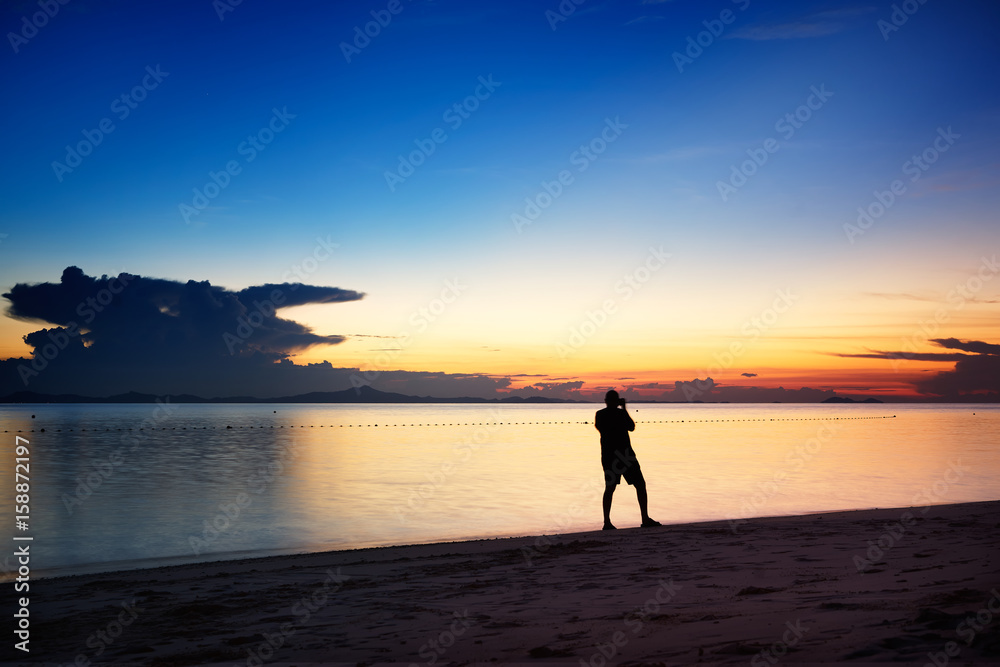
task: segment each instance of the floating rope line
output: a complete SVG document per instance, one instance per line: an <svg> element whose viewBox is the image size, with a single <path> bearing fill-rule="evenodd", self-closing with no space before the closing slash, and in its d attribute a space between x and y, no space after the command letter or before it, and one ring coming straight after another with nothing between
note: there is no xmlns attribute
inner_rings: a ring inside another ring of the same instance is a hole
<svg viewBox="0 0 1000 667"><path fill-rule="evenodd" d="M714 423L797 421L836 421L890 419L896 418L896 414L889 416L839 417L789 418L718 419L658 420L636 420L636 424ZM452 423L382 424L383 428L420 427L522 425L593 425L593 421L530 421L528 422L494 422ZM245 428L252 430L283 429L285 425L235 427L228 425L224 427L190 427L190 430L239 430ZM90 432L101 432L158 430L154 428L138 428L114 429L107 428L103 429L89 429ZM330 424L329 428L368 428L379 427L379 424L358 424L336 425ZM160 427L161 431L189 430L189 427ZM289 424L288 429L306 428L305 425L295 426ZM35 429L25 430L18 429L16 433L27 432L35 432ZM88 429L84 428L75 430L88 433ZM67 432L74 432L74 429L66 429ZM319 425L319 428L324 428L328 425ZM43 427L39 432L47 432ZM3 430L4 433L16 431ZM62 428L54 432L63 432ZM316 428L314 424L308 428Z"/></svg>

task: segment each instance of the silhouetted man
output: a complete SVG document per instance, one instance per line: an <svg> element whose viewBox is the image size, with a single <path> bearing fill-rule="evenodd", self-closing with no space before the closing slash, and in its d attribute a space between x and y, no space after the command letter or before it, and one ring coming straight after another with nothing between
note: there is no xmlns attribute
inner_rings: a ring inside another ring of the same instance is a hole
<svg viewBox="0 0 1000 667"><path fill-rule="evenodd" d="M662 525L650 518L647 511L647 492L644 478L634 452L631 446L629 432L635 430L635 423L627 412L625 399L621 399L615 390L609 390L605 397L606 408L596 412L595 425L601 436L601 457L606 486L603 498L604 530L616 529L609 520L613 494L622 477L635 488L642 518L642 526L646 527Z"/></svg>

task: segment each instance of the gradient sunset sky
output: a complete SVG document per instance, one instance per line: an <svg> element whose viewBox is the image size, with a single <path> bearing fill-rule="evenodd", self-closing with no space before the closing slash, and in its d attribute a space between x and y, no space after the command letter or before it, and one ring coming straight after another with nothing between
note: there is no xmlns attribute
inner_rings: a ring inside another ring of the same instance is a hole
<svg viewBox="0 0 1000 667"><path fill-rule="evenodd" d="M467 3L445 0L337 3L210 0L158 2L6 2L0 12L5 141L0 173L0 281L7 311L0 332L0 396L23 389L99 396L126 391L273 396L349 388L359 378L380 390L439 396L537 395L590 398L613 386L635 397L684 401L683 388L697 387L697 400L821 400L825 395L955 397L976 392L999 393L1000 95L1000 5L986 0L887 3L659 0ZM241 338L239 324L274 289L295 302ZM122 272L133 277L89 323L78 308ZM81 333L26 379L22 368L73 322Z"/></svg>

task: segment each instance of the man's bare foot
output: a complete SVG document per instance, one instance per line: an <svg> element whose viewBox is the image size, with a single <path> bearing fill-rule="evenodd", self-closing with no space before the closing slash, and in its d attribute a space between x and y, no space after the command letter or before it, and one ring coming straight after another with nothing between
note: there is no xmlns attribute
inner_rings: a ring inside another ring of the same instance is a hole
<svg viewBox="0 0 1000 667"><path fill-rule="evenodd" d="M602 530L614 530L617 528L609 522L605 523Z"/></svg>
<svg viewBox="0 0 1000 667"><path fill-rule="evenodd" d="M650 518L646 518L648 519L643 520L641 526L644 527L650 527L661 526L661 523Z"/></svg>

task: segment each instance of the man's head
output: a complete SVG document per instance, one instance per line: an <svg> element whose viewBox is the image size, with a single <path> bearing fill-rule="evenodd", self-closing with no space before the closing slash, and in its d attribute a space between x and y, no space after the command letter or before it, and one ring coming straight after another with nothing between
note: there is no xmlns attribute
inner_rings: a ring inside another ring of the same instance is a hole
<svg viewBox="0 0 1000 667"><path fill-rule="evenodd" d="M604 401L608 407L614 407L618 406L620 401L618 392L612 389L606 393Z"/></svg>

